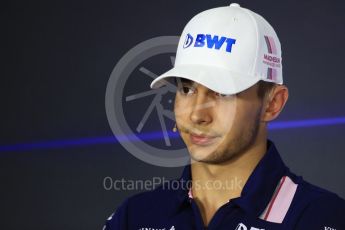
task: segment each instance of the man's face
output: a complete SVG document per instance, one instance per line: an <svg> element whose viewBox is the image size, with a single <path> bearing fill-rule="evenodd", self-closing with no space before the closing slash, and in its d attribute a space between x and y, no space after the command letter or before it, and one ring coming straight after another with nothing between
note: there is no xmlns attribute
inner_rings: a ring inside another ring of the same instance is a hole
<svg viewBox="0 0 345 230"><path fill-rule="evenodd" d="M255 141L258 135L260 124L260 119L262 104L262 100L257 97L257 84L244 91L236 95L221 95L207 88L202 85L186 79L180 78L178 82L174 108L177 126L180 132L180 134L188 149L192 159L196 161L214 164L218 164L232 159L247 150Z"/></svg>

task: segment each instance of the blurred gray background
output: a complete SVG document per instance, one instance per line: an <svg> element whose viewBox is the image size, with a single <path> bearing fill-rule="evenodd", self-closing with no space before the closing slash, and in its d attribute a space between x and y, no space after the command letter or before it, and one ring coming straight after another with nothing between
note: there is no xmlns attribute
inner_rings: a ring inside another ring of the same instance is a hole
<svg viewBox="0 0 345 230"><path fill-rule="evenodd" d="M66 1L32 0L2 1L0 10L1 24L1 84L0 97L1 109L0 166L0 204L1 214L0 229L101 229L106 219L125 198L141 190L106 190L103 183L105 178L135 180L157 177L173 178L180 176L181 168L166 168L149 165L133 157L112 136L105 112L105 91L110 74L116 64L126 52L139 43L157 36L180 35L184 26L195 14L213 7L229 5L231 1L184 1L180 0L168 1L123 1L107 0L103 1L85 0ZM239 4L264 16L276 30L282 43L284 80L290 91L290 97L285 110L277 121L309 121L314 119L345 118L344 97L345 5L344 1L308 1L238 0ZM345 122L334 123L331 119L328 125L313 125L309 127L294 127L270 130L270 138L274 141L291 170L313 183L335 192L345 198L345 157L344 153L345 139ZM163 57L160 62L152 60L145 64L158 73L169 68ZM146 110L147 100L131 112L136 114L139 109ZM148 85L141 84L141 90L148 90Z"/></svg>

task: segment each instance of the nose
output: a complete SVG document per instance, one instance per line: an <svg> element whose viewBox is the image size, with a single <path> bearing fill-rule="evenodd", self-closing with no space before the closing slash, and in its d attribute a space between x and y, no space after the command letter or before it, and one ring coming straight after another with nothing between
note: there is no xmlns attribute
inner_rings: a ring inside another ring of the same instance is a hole
<svg viewBox="0 0 345 230"><path fill-rule="evenodd" d="M212 108L215 104L215 102L208 97L206 93L202 93L199 91L193 102L192 109L190 116L190 120L195 124L200 125L206 125L212 122Z"/></svg>

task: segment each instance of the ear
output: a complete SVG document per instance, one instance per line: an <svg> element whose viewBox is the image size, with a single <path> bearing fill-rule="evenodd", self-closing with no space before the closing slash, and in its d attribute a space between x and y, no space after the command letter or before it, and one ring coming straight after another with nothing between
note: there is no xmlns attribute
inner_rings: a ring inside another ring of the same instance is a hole
<svg viewBox="0 0 345 230"><path fill-rule="evenodd" d="M288 99L289 94L288 89L286 86L282 85L276 85L265 98L264 101L263 111L262 116L262 121L267 122L271 121L277 118L284 107Z"/></svg>

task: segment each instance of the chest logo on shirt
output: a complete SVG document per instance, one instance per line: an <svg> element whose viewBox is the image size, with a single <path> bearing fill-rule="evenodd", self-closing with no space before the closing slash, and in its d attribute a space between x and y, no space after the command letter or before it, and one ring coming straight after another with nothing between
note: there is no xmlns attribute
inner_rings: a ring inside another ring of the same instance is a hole
<svg viewBox="0 0 345 230"><path fill-rule="evenodd" d="M264 229L252 227L248 228L247 226L242 223L239 223L235 230L266 230Z"/></svg>
<svg viewBox="0 0 345 230"><path fill-rule="evenodd" d="M147 228L148 227L139 228L139 230L175 230L175 227L173 226L170 227L172 228L149 228L151 227Z"/></svg>

